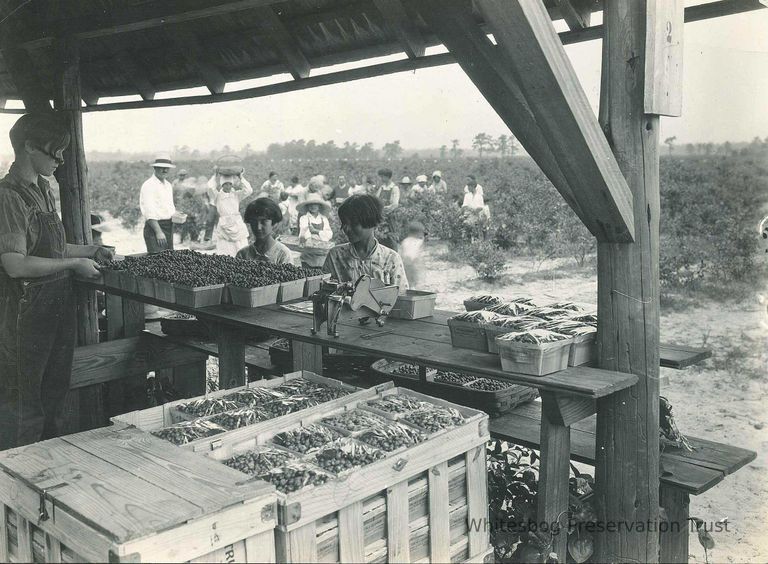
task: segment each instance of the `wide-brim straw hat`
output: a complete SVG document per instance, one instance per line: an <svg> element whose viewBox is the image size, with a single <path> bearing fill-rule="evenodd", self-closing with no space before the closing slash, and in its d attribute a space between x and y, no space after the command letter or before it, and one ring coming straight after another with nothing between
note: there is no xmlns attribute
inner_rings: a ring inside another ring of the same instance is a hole
<svg viewBox="0 0 768 564"><path fill-rule="evenodd" d="M428 180L427 176L425 175L419 175L416 177L416 181L417 183L422 182L427 182Z"/></svg>
<svg viewBox="0 0 768 564"><path fill-rule="evenodd" d="M436 177L442 178L442 174L441 171L437 170L433 172L432 175L433 178Z"/></svg>
<svg viewBox="0 0 768 564"><path fill-rule="evenodd" d="M321 195L317 193L309 193L304 201L298 203L296 207L299 212L303 213L307 210L309 206L315 204L321 206L322 210L327 213L331 211L331 207L330 203L323 199Z"/></svg>
<svg viewBox="0 0 768 564"><path fill-rule="evenodd" d="M158 154L155 159L151 166L159 168L176 168L168 154Z"/></svg>
<svg viewBox="0 0 768 564"><path fill-rule="evenodd" d="M404 176L400 181L400 184L412 184L412 182L408 176Z"/></svg>

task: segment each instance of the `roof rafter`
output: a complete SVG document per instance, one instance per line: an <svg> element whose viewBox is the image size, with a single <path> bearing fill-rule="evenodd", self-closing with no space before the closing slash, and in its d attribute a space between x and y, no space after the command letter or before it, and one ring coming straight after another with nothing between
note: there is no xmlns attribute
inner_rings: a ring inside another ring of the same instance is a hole
<svg viewBox="0 0 768 564"><path fill-rule="evenodd" d="M185 28L180 27L175 29L173 34L174 40L181 48L181 50L188 63L195 68L209 90L213 94L221 94L226 86L226 80L220 71L213 62L207 50L202 49L198 40L194 33Z"/></svg>
<svg viewBox="0 0 768 564"><path fill-rule="evenodd" d="M156 91L149 79L144 68L137 60L137 56L124 48L118 48L115 55L118 63L126 73L143 100L150 100L154 99Z"/></svg>
<svg viewBox="0 0 768 564"><path fill-rule="evenodd" d="M630 242L634 240L634 218L631 192L559 38L543 5L539 0L476 0L478 7L491 28L498 45L505 55L515 81L519 86L560 168L570 184L576 199L584 204L582 208L591 215L592 223L601 226L596 235L599 241L618 242Z"/></svg>
<svg viewBox="0 0 768 564"><path fill-rule="evenodd" d="M554 0L556 5L558 6L564 19L571 30L579 30L589 27L591 18L592 8L595 4L594 0Z"/></svg>
<svg viewBox="0 0 768 564"><path fill-rule="evenodd" d="M416 26L400 0L373 0L375 6L379 10L387 25L394 33L401 43L408 57L412 59L424 56L426 47L426 43L421 33Z"/></svg>
<svg viewBox="0 0 768 564"><path fill-rule="evenodd" d="M289 31L276 12L269 6L259 7L256 11L260 20L262 28L267 34L267 39L272 43L277 51L288 67L290 73L295 79L299 79L308 77L310 73L310 64L306 57L298 47L298 43Z"/></svg>

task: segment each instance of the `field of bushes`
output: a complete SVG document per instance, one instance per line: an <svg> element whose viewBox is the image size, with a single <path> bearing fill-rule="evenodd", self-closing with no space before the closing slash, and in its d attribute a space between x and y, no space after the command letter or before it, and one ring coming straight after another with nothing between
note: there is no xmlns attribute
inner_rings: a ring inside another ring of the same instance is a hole
<svg viewBox="0 0 768 564"><path fill-rule="evenodd" d="M412 158L396 160L298 159L270 160L255 155L245 159L246 175L256 188L273 169L284 182L295 174L304 185L313 174L324 174L332 183L340 173L351 179L375 176L376 170L385 166L393 169L395 177L428 174L439 168L450 189L447 198L414 198L388 217L380 232L383 239L394 243L403 238L406 223L416 218L425 224L431 236L448 241L453 258L473 266L481 278L492 279L502 273L505 257L525 255L539 261L566 256L582 266L594 257L595 241L530 158L463 158L437 161ZM661 282L665 288L697 288L711 284L721 286L737 281L749 284L763 276L766 261L760 257L757 224L768 211L768 159L760 155L741 156L706 156L664 157L661 162ZM140 219L138 196L140 186L152 170L147 162L90 162L89 171L93 210L106 210L128 227L134 227ZM483 188L492 213L490 223L475 215L462 214L459 207L466 175L475 174ZM199 160L177 163L201 183L211 172L213 162ZM199 205L199 199L188 193L181 204L189 212Z"/></svg>

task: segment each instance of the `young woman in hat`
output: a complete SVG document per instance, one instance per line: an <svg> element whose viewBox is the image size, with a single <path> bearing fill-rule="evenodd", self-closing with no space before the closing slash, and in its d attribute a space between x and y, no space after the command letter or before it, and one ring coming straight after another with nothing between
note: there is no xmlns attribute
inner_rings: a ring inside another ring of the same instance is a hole
<svg viewBox="0 0 768 564"><path fill-rule="evenodd" d="M217 253L235 257L238 251L248 245L248 229L240 213L240 202L254 192L251 185L243 176L244 170L240 161L235 157L222 157L217 162L214 175L210 179L208 183L208 192L210 200L217 209L219 217L218 223L215 229Z"/></svg>
<svg viewBox="0 0 768 564"><path fill-rule="evenodd" d="M297 211L300 216L299 221L299 241L302 246L301 257L302 266L309 267L321 267L327 254L326 250L317 246L317 243L330 241L333 235L329 222L325 214L331 212L331 205L318 193L314 192L307 195L305 200L297 204Z"/></svg>
<svg viewBox="0 0 768 564"><path fill-rule="evenodd" d="M142 184L140 192L140 209L145 219L143 234L148 253L157 253L167 249L173 250L173 230L172 217L176 212L173 197L173 186L167 179L170 169L175 167L168 155L159 155L152 164L154 174Z"/></svg>
<svg viewBox="0 0 768 564"><path fill-rule="evenodd" d="M59 418L62 404L69 389L76 334L76 301L71 272L82 278L95 278L98 274L96 259L112 259L112 250L91 245L75 245L66 243L63 225L55 208L54 198L47 180L63 161L62 153L71 141L66 122L57 114L25 114L10 129L10 139L16 157L7 176L0 181L0 450L31 443L56 436L59 432Z"/></svg>

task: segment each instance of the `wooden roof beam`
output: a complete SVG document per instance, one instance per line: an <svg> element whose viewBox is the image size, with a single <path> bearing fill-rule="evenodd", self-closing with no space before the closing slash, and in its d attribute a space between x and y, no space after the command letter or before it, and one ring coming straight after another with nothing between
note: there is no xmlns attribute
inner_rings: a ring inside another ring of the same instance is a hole
<svg viewBox="0 0 768 564"><path fill-rule="evenodd" d="M23 100L25 111L48 111L52 109L50 98L51 90L43 88L43 84L38 75L32 58L25 49L16 48L11 45L7 34L0 34L0 44L4 46L3 54L6 70L13 80L19 97Z"/></svg>
<svg viewBox="0 0 768 564"><path fill-rule="evenodd" d="M270 6L265 7L261 7L256 10L261 23L262 28L267 35L266 39L274 46L288 67L289 71L295 80L306 78L310 75L310 64L306 57L298 47L298 43L288 30L278 15Z"/></svg>
<svg viewBox="0 0 768 564"><path fill-rule="evenodd" d="M394 33L402 45L407 56L412 59L424 56L426 48L426 42L411 17L409 16L400 0L373 0L374 4L381 14L386 24Z"/></svg>
<svg viewBox="0 0 768 564"><path fill-rule="evenodd" d="M223 93L226 81L220 70L216 67L207 51L201 48L198 38L190 30L180 27L173 30L173 36L181 49L181 51L189 64L195 67L206 86L212 94L219 94Z"/></svg>
<svg viewBox="0 0 768 564"><path fill-rule="evenodd" d="M483 29L472 20L468 5L446 0L420 0L419 6L421 15L428 27L437 34L468 76L556 188L586 226L597 236L602 229L584 209L584 202L579 202L559 166L522 92L509 71L510 66L503 51L492 44Z"/></svg>
<svg viewBox="0 0 768 564"><path fill-rule="evenodd" d="M505 54L515 81L519 86L552 152L582 208L601 229L596 234L599 241L616 242L630 242L634 240L634 222L632 194L570 62L546 10L540 0L476 0L478 7L492 30L498 46Z"/></svg>
<svg viewBox="0 0 768 564"><path fill-rule="evenodd" d="M593 6L596 4L593 0L554 0L570 30L577 30L584 29L590 26L591 15Z"/></svg>
<svg viewBox="0 0 768 564"><path fill-rule="evenodd" d="M134 54L124 49L120 48L115 55L117 62L125 72L143 100L153 100L157 91L148 78L143 66L139 62Z"/></svg>

